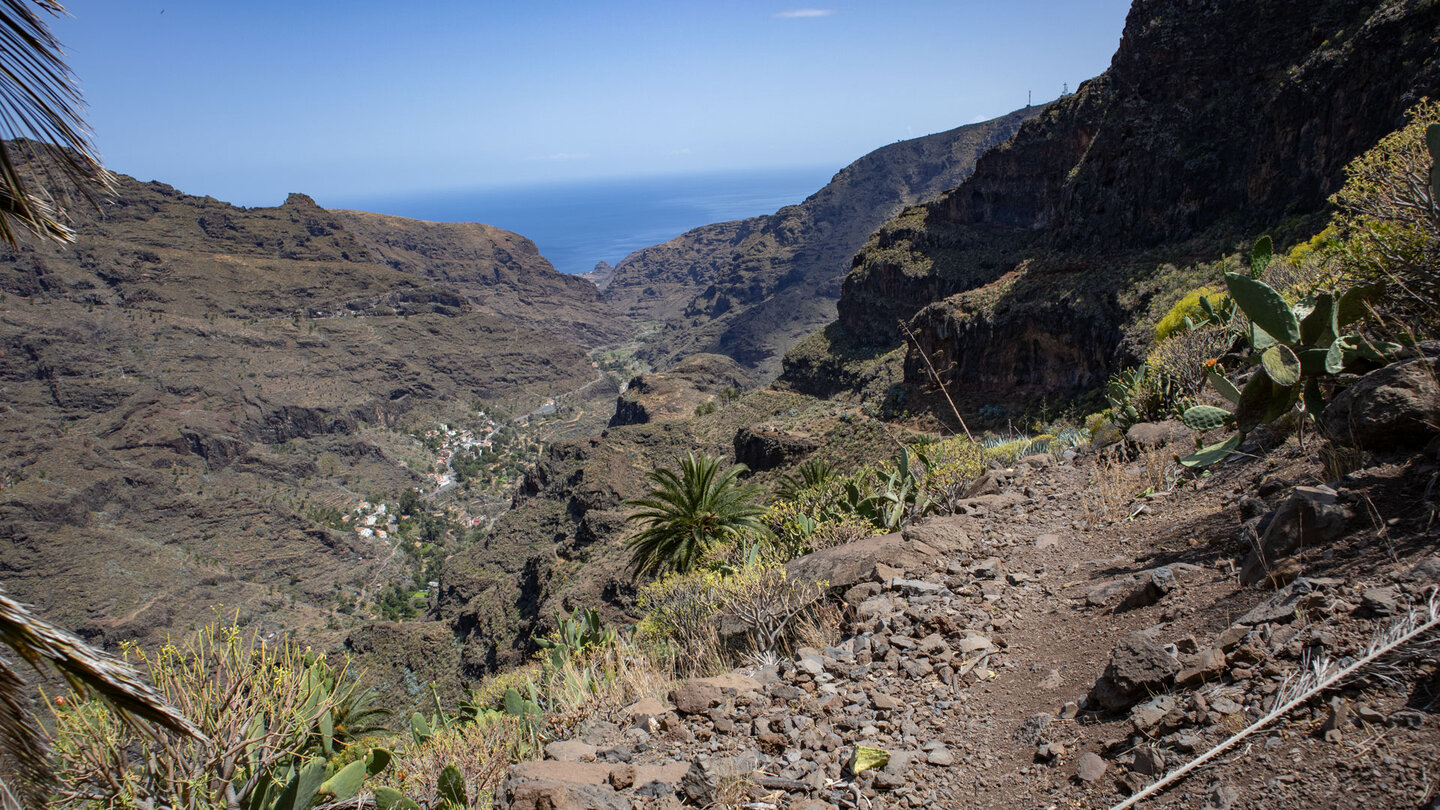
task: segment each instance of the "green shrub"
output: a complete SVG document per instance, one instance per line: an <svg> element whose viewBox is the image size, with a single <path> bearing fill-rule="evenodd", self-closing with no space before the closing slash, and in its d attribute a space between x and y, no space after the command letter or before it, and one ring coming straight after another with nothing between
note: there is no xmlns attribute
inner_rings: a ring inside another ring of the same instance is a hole
<svg viewBox="0 0 1440 810"><path fill-rule="evenodd" d="M1159 343L1177 333L1190 330L1194 324L1202 320L1205 314L1200 301L1203 297L1213 305L1218 303L1224 294L1213 287L1203 287L1191 291L1179 300L1154 326L1154 341Z"/></svg>
<svg viewBox="0 0 1440 810"><path fill-rule="evenodd" d="M222 807L234 802L261 810L303 810L317 794L343 800L357 792L367 770L381 769L390 756L343 756L355 739L337 732L337 717L351 717L352 733L372 712L357 702L357 685L344 666L333 668L322 657L287 642L271 646L232 624L216 621L177 644L167 644L152 653L133 645L125 647L125 655L146 672L158 691L199 727L205 738L175 739L144 733L132 724L119 722L100 700L55 701L55 749L60 761L57 805L90 807L99 801L111 806ZM310 791L302 800L294 790Z"/></svg>

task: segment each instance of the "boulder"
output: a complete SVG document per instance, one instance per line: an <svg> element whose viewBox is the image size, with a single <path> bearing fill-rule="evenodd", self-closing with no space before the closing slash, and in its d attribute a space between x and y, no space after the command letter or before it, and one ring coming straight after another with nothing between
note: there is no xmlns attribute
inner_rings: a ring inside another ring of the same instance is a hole
<svg viewBox="0 0 1440 810"><path fill-rule="evenodd" d="M713 804L722 785L727 781L749 777L757 769L759 760L758 753L752 750L732 756L710 758L697 756L679 782L679 788L690 801L700 806L707 806Z"/></svg>
<svg viewBox="0 0 1440 810"><path fill-rule="evenodd" d="M807 456L821 446L821 442L814 438L786 432L764 425L742 427L734 436L733 443L736 460L756 472L770 470L793 463Z"/></svg>
<svg viewBox="0 0 1440 810"><path fill-rule="evenodd" d="M511 810L623 810L631 805L607 784L612 766L606 764L550 761L531 761L518 764L512 768L497 793L495 807Z"/></svg>
<svg viewBox="0 0 1440 810"><path fill-rule="evenodd" d="M800 582L825 582L830 589L841 592L863 582L871 581L877 565L881 564L900 569L922 571L935 569L948 551L917 540L907 539L903 534L893 533L862 538L851 543L820 550L797 558L786 564L788 579Z"/></svg>
<svg viewBox="0 0 1440 810"><path fill-rule="evenodd" d="M689 679L669 694L669 700L681 714L699 714L741 693L761 690L761 684L752 678L733 673L719 676Z"/></svg>
<svg viewBox="0 0 1440 810"><path fill-rule="evenodd" d="M1194 433L1177 419L1154 423L1136 423L1126 431L1125 438L1128 443L1138 448L1144 449L1162 447L1192 439Z"/></svg>
<svg viewBox="0 0 1440 810"><path fill-rule="evenodd" d="M1365 375L1357 382L1336 396L1319 417L1320 431L1332 441L1343 445L1367 450L1420 449L1440 430L1440 383L1436 380L1440 367L1440 358L1419 358L1389 365Z"/></svg>
<svg viewBox="0 0 1440 810"><path fill-rule="evenodd" d="M1103 708L1114 710L1126 709L1148 696L1167 689L1180 668L1179 662L1154 640L1141 633L1134 633L1124 639L1114 648L1104 673L1095 683L1091 693L1091 700Z"/></svg>
<svg viewBox="0 0 1440 810"><path fill-rule="evenodd" d="M1313 549L1328 543L1341 535L1353 513L1347 506L1336 502L1337 493L1325 487L1297 487L1287 499L1275 510L1256 549L1247 556L1241 572L1241 583L1247 586L1256 584L1265 579L1270 570L1301 548Z"/></svg>
<svg viewBox="0 0 1440 810"><path fill-rule="evenodd" d="M1138 587L1134 588L1116 608L1116 613L1137 609L1155 604L1177 588L1178 584L1172 569L1167 566L1162 566L1150 570L1140 577Z"/></svg>
<svg viewBox="0 0 1440 810"><path fill-rule="evenodd" d="M654 698L645 698L623 708L620 713L625 720L628 727L636 727L647 728L651 720L664 715L669 710L662 702Z"/></svg>
<svg viewBox="0 0 1440 810"><path fill-rule="evenodd" d="M514 784L503 788L496 807L508 810L627 810L633 805L608 785L583 785L551 780L531 780Z"/></svg>
<svg viewBox="0 0 1440 810"><path fill-rule="evenodd" d="M1093 783L1102 777L1107 769L1107 764L1103 759L1093 752L1087 752L1078 759L1076 767L1076 777L1084 782Z"/></svg>
<svg viewBox="0 0 1440 810"><path fill-rule="evenodd" d="M931 517L902 531L903 540L918 543L953 554L967 553L974 550L974 544L969 535L967 529L972 522L969 518L962 516Z"/></svg>
<svg viewBox="0 0 1440 810"><path fill-rule="evenodd" d="M579 740L557 740L547 744L544 749L546 758L564 762L591 762L596 759L597 747Z"/></svg>

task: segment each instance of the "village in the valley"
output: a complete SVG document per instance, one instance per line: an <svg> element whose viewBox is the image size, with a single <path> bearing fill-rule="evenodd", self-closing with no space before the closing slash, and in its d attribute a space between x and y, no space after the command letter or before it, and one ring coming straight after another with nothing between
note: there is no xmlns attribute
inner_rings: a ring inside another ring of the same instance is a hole
<svg viewBox="0 0 1440 810"><path fill-rule="evenodd" d="M422 490L425 496L433 498L455 487L460 476L453 465L458 457L466 453L476 457L494 448L497 433L502 429L494 420L482 412L475 421L473 428L455 428L443 423L416 436L433 454L433 463L426 477L429 485ZM401 508L382 502L362 501L340 520L348 526L352 526L356 534L365 539L376 539L387 545L390 539L399 529L399 522L411 516L399 514ZM467 524L472 527L484 522L484 517L467 518Z"/></svg>

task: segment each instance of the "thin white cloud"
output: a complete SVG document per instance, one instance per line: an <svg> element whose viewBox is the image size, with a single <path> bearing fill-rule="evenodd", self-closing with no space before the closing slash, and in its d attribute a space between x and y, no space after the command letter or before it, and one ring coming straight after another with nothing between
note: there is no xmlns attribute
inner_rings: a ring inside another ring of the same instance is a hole
<svg viewBox="0 0 1440 810"><path fill-rule="evenodd" d="M556 161L571 161L588 159L591 155L584 153L570 153L563 152L559 153L553 153L532 158L533 160Z"/></svg>
<svg viewBox="0 0 1440 810"><path fill-rule="evenodd" d="M835 9L802 8L783 11L774 14L773 17L777 19L802 19L826 17L835 14Z"/></svg>

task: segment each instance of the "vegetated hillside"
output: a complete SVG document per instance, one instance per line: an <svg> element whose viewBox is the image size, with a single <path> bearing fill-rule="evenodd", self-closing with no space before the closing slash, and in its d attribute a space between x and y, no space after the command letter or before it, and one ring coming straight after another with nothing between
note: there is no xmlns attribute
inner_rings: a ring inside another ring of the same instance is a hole
<svg viewBox="0 0 1440 810"><path fill-rule="evenodd" d="M931 198L968 177L979 154L1007 139L1023 121L1039 113L1042 107L1027 107L996 119L886 146L865 156L838 172L830 183L798 205L784 208L772 215L702 226L663 244L640 250L623 259L605 285L603 298L638 321L663 322L665 327L648 338L639 354L660 369L698 351L728 355L755 372L756 379L769 379L778 372L781 356L798 339L831 319L841 280L854 253L874 229L906 205Z"/></svg>
<svg viewBox="0 0 1440 810"><path fill-rule="evenodd" d="M1343 165L1402 122L1402 112L1422 96L1440 94L1440 5L1404 0L1302 4L1287 2L1224 3L1147 0L1134 4L1110 69L1023 126L1009 143L982 156L971 179L932 202L909 208L872 235L844 282L836 322L799 345L786 360L785 380L802 390L821 394L861 385L878 360L902 344L895 323L906 318L951 390L979 400L1010 402L1095 388L1121 363L1124 330L1156 293L1171 294L1156 267L1215 257L1267 229L1282 239L1306 238L1324 223L1326 197L1341 186ZM929 373L912 346L904 368L905 382L925 387Z"/></svg>
<svg viewBox="0 0 1440 810"><path fill-rule="evenodd" d="M596 379L582 346L625 336L624 319L599 317L592 289L557 274L522 237L478 226L440 226L324 210L300 194L276 208L245 209L122 177L117 196L98 212L80 207L74 245L27 247L0 257L0 482L0 580L10 593L91 639L158 638L209 617L215 606L241 611L243 620L316 637L374 612L374 598L388 584L411 576L404 554L388 542L361 538L341 517L367 498L391 501L435 470L436 458L408 433L445 422L464 427L497 405L526 410ZM434 508L466 518L468 504L454 499Z"/></svg>
<svg viewBox="0 0 1440 810"><path fill-rule="evenodd" d="M762 482L772 482L784 467L812 454L849 470L891 456L895 439L910 435L904 428L890 428L857 413L854 407L822 402L791 392L762 388L703 416L612 427L595 436L556 442L528 476L511 510L499 518L490 536L448 558L441 574L437 613L463 642L462 657L449 676L474 678L492 670L521 663L533 646L532 638L553 626L555 614L583 606L598 609L609 623L633 617L635 593L626 543L634 528L625 521L631 509L625 502L647 493L647 474L661 467L678 469L678 461L691 452L741 458Z"/></svg>

